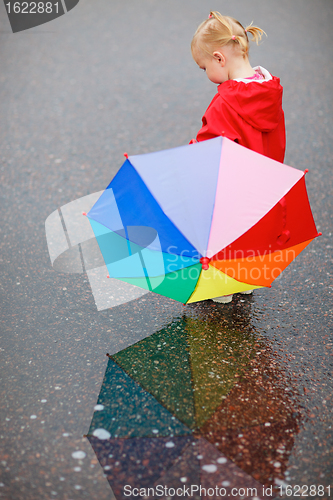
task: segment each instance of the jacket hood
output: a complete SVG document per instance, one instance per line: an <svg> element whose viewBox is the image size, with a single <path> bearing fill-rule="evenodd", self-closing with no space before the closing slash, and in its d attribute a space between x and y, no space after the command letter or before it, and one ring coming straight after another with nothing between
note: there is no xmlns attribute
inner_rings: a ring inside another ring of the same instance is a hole
<svg viewBox="0 0 333 500"><path fill-rule="evenodd" d="M243 81L229 80L218 86L218 92L225 104L229 106L243 118L248 123L253 127L263 132L270 132L276 128L282 117L282 99L283 89L280 83L280 79L273 76L270 80L260 82L254 81L245 84Z"/></svg>

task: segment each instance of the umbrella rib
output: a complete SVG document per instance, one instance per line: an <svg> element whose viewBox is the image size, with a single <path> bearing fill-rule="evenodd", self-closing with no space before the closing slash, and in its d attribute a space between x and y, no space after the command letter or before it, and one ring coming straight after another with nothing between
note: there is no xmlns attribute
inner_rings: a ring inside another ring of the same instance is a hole
<svg viewBox="0 0 333 500"><path fill-rule="evenodd" d="M210 242L212 226L213 218L215 210L216 200L217 191L219 183L219 179L221 174L221 166L222 152L225 141L224 142L224 137L222 136L221 150L220 157L220 161L219 163L218 174L215 189L215 194L214 199L212 212L210 222L210 229L208 235L208 239L206 249L206 254L209 247L209 242Z"/></svg>
<svg viewBox="0 0 333 500"><path fill-rule="evenodd" d="M144 260L142 256L141 251L138 252L141 264L144 272L148 287L149 291L153 291L151 284L146 267Z"/></svg>
<svg viewBox="0 0 333 500"><path fill-rule="evenodd" d="M124 226L125 233L126 237L127 246L128 248L129 256L133 255L132 254L130 243L127 227L128 226ZM141 257L141 252L140 254L140 259Z"/></svg>

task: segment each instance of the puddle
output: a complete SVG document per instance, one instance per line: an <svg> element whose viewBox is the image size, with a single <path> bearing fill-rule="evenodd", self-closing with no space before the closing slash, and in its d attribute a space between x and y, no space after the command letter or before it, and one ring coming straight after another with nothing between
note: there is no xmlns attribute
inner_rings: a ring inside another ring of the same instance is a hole
<svg viewBox="0 0 333 500"><path fill-rule="evenodd" d="M108 363L95 410L87 437L105 473L116 498L135 498L135 488L152 488L148 496L158 495L156 488L162 485L167 488L161 498L170 496L169 489L181 492L184 484L192 486L193 498L200 498L200 486L207 489L224 488L228 497L235 488L256 492L253 496L239 495L234 498L264 498L262 489L283 483L294 440L299 431L301 418L298 394L288 375L274 357L269 342L256 333L250 323L250 300L244 308L210 308L211 313L207 315L207 307L195 307L183 316L152 335L109 357ZM221 496L221 492L215 490L214 497Z"/></svg>

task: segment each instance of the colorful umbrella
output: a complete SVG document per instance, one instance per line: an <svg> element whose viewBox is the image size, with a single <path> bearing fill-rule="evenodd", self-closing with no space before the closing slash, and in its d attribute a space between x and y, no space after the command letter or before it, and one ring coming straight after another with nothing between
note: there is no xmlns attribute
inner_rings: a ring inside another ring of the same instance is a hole
<svg viewBox="0 0 333 500"><path fill-rule="evenodd" d="M110 276L185 303L189 303L257 288L271 286L272 282L293 259L318 235L309 204L303 172L263 156L222 137L218 137L207 141L163 151L128 157L115 177L89 212L88 216L98 242Z"/></svg>

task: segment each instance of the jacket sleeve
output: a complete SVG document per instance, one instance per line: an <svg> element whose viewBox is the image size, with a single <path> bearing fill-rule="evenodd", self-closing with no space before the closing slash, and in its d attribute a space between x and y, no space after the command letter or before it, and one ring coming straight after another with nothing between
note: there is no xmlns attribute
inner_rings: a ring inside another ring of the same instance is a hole
<svg viewBox="0 0 333 500"><path fill-rule="evenodd" d="M210 139L215 137L222 136L226 137L234 141L239 141L239 134L233 125L234 117L228 116L230 113L227 107L223 102L218 93L216 95L202 118L202 127L199 131L196 138L198 142Z"/></svg>

